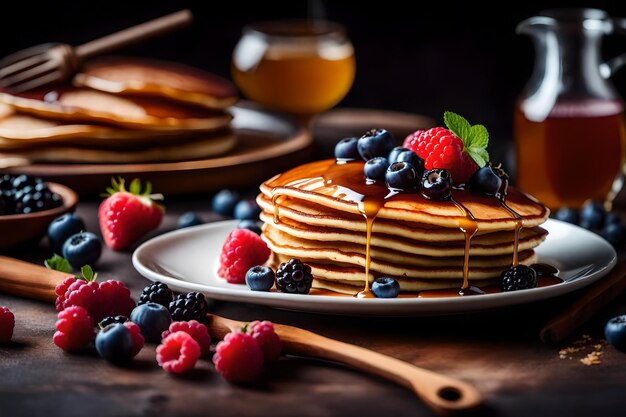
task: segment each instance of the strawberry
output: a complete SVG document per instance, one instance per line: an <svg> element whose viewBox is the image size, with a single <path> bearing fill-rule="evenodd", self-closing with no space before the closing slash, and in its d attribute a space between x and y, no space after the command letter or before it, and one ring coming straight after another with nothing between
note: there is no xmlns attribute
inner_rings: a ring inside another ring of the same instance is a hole
<svg viewBox="0 0 626 417"><path fill-rule="evenodd" d="M155 202L155 198L162 198L162 195L151 195L151 185L148 181L142 193L139 179L133 179L128 192L125 188L124 180L120 177L118 180L112 179L112 187L107 188L107 197L101 204L99 208L99 223L105 243L114 250L121 250L127 248L148 232L158 227L162 220L165 208Z"/></svg>
<svg viewBox="0 0 626 417"><path fill-rule="evenodd" d="M403 146L414 151L423 159L426 169L441 168L449 171L453 182L457 184L466 183L475 171L486 165L489 157L486 149L489 137L486 128L482 125L471 126L466 119L452 112L444 112L444 121L448 129L441 127L436 127L425 131L419 130L409 135L405 140Z"/></svg>

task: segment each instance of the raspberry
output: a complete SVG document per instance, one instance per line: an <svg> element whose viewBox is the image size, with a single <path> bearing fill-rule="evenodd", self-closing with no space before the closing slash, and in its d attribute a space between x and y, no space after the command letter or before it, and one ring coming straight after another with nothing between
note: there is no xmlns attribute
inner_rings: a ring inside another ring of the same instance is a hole
<svg viewBox="0 0 626 417"><path fill-rule="evenodd" d="M138 325L132 322L124 322L124 326L128 329L131 335L133 342L133 348L132 357L136 356L140 352L144 345L144 339L141 333L140 329Z"/></svg>
<svg viewBox="0 0 626 417"><path fill-rule="evenodd" d="M218 372L228 381L233 383L242 382L250 382L256 380L261 374L264 357L262 349L252 336L248 334L237 332L227 333L223 341L219 342L216 347L216 352L213 357L213 362Z"/></svg>
<svg viewBox="0 0 626 417"><path fill-rule="evenodd" d="M207 356L210 352L210 347L211 339L207 327L203 324L195 320L187 321L178 321L172 322L168 330L164 331L162 335L162 339L166 338L171 334L180 331L184 332L192 336L200 346L201 352L201 356Z"/></svg>
<svg viewBox="0 0 626 417"><path fill-rule="evenodd" d="M177 331L167 336L156 349L157 359L158 364L167 372L174 373L182 373L193 368L200 356L201 351L200 346L191 335L182 331Z"/></svg>
<svg viewBox="0 0 626 417"><path fill-rule="evenodd" d="M56 310L60 312L64 309L65 296L67 291L71 284L72 284L78 280L74 277L67 277L62 283L57 285L55 289L55 293L57 296L55 303Z"/></svg>
<svg viewBox="0 0 626 417"><path fill-rule="evenodd" d="M270 251L266 243L255 233L246 229L234 229L228 236L222 248L220 259L220 266L218 275L231 283L237 283L241 284L245 283L245 277L246 273L252 266L265 264L270 254Z"/></svg>
<svg viewBox="0 0 626 417"><path fill-rule="evenodd" d="M264 359L268 361L277 360L280 356L283 347L281 339L276 333L273 324L269 321L252 321L247 327L247 333L252 336L261 348L264 354Z"/></svg>
<svg viewBox="0 0 626 417"><path fill-rule="evenodd" d="M66 351L71 351L85 348L94 340L95 334L92 319L89 315L87 310L80 306L71 306L58 313L58 319L55 326L57 330L54 335L53 340L57 346Z"/></svg>
<svg viewBox="0 0 626 417"><path fill-rule="evenodd" d="M135 306L135 303L131 296L130 292L123 282L115 280L109 280L104 282L100 283L99 289L104 299L104 314L107 316L112 316L121 315L129 317Z"/></svg>
<svg viewBox="0 0 626 417"><path fill-rule="evenodd" d="M10 341L13 335L14 328L15 322L15 318L12 312L6 307L0 305L0 343L5 343Z"/></svg>
<svg viewBox="0 0 626 417"><path fill-rule="evenodd" d="M464 142L449 130L442 127L437 127L425 131L419 130L409 135L405 140L403 146L416 152L425 162L426 171L435 168L442 168L449 171L453 182L457 184L461 184L467 182L473 174L479 167L465 150Z"/></svg>
<svg viewBox="0 0 626 417"><path fill-rule="evenodd" d="M104 298L99 285L96 281L87 282L83 280L77 280L67 288L67 289L63 303L63 308L65 309L71 306L79 306L84 308L88 311L89 315L94 320L94 324L99 322L106 316L114 314L106 314L105 298Z"/></svg>

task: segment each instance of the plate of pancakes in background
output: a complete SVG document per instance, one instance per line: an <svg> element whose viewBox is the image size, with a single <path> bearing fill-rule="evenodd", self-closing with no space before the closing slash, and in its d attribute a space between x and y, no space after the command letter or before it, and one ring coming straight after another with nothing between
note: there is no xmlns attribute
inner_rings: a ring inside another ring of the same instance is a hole
<svg viewBox="0 0 626 417"><path fill-rule="evenodd" d="M249 102L237 103L237 93L230 81L199 69L164 61L126 58L103 58L89 62L70 84L17 94L6 91L0 92L0 167L7 172L31 174L68 185L80 193L96 193L105 188L112 175L133 175L152 182L155 189L165 194L187 193L250 185L294 163L303 161L309 154L313 138L296 121L282 114L266 111Z"/></svg>
<svg viewBox="0 0 626 417"><path fill-rule="evenodd" d="M439 201L425 198L418 193L401 193L388 197L386 187L374 187L363 183L362 163L354 162L340 164L333 160L323 160L305 164L275 176L261 184L257 201L262 209L263 231L261 236L272 252L268 264L274 268L294 257L311 266L313 282L310 294L252 291L244 284L231 284L218 276L220 251L228 235L236 226L236 222L220 222L172 232L156 237L140 246L133 255L133 264L138 271L150 280L163 282L180 291L201 291L213 299L253 303L280 308L322 313L390 316L405 315L453 314L497 308L549 299L579 289L596 281L609 272L616 262L616 253L610 244L595 234L577 226L549 219L549 210L537 200L511 186L505 199L475 194L462 188L453 190L451 199ZM537 273L537 288L503 291L501 274L513 264L530 265ZM391 277L400 284L400 293L397 298L360 298L367 290L365 276L371 281L379 277ZM468 238L468 215L475 229ZM367 233L368 222L363 217L371 218L371 233ZM462 286L469 290L460 294Z"/></svg>

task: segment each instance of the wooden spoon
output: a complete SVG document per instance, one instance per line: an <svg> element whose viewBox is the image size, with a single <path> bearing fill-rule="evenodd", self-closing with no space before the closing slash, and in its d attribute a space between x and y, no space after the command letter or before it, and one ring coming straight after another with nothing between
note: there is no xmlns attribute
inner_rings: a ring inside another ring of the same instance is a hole
<svg viewBox="0 0 626 417"><path fill-rule="evenodd" d="M273 324L284 345L284 353L298 356L313 357L339 362L370 373L381 376L399 384L411 390L431 408L440 415L450 415L480 407L483 403L482 395L471 385L460 380L429 371L391 357L360 347L329 338L295 327L285 325ZM229 319L215 315L210 315L209 332L214 339L222 339L228 332L241 330L246 323Z"/></svg>
<svg viewBox="0 0 626 417"><path fill-rule="evenodd" d="M283 341L285 353L298 356L313 357L339 362L370 373L381 376L410 389L430 407L440 415L451 415L463 411L480 407L483 403L482 395L471 385L463 381L423 369L391 357L367 349L332 339L296 327L275 324L276 331ZM70 275L40 266L0 255L0 292L46 301L55 301L54 287ZM216 315L210 315L209 330L214 340L221 340L228 332L241 330L246 323L229 319Z"/></svg>

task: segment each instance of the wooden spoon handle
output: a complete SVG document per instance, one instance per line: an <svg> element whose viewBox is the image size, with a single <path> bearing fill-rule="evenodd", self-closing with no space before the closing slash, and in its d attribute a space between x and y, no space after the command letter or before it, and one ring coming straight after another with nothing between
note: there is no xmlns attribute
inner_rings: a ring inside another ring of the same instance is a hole
<svg viewBox="0 0 626 417"><path fill-rule="evenodd" d="M76 47L75 53L79 61L117 49L137 43L155 36L160 35L187 25L192 22L192 14L190 10L183 10L161 17L92 41Z"/></svg>
<svg viewBox="0 0 626 417"><path fill-rule="evenodd" d="M482 395L471 385L462 381L426 370L388 356L367 349L328 338L296 327L275 324L275 329L284 344L285 353L300 356L314 357L343 363L358 369L378 375L404 386L410 389L430 407L441 415L450 415L459 412L480 407L483 403ZM212 314L209 330L213 338L222 339L227 332L239 330L243 327L245 323L224 318Z"/></svg>
<svg viewBox="0 0 626 417"><path fill-rule="evenodd" d="M56 300L55 287L71 274L56 271L34 264L4 256L0 256L0 292L46 301L54 302Z"/></svg>

